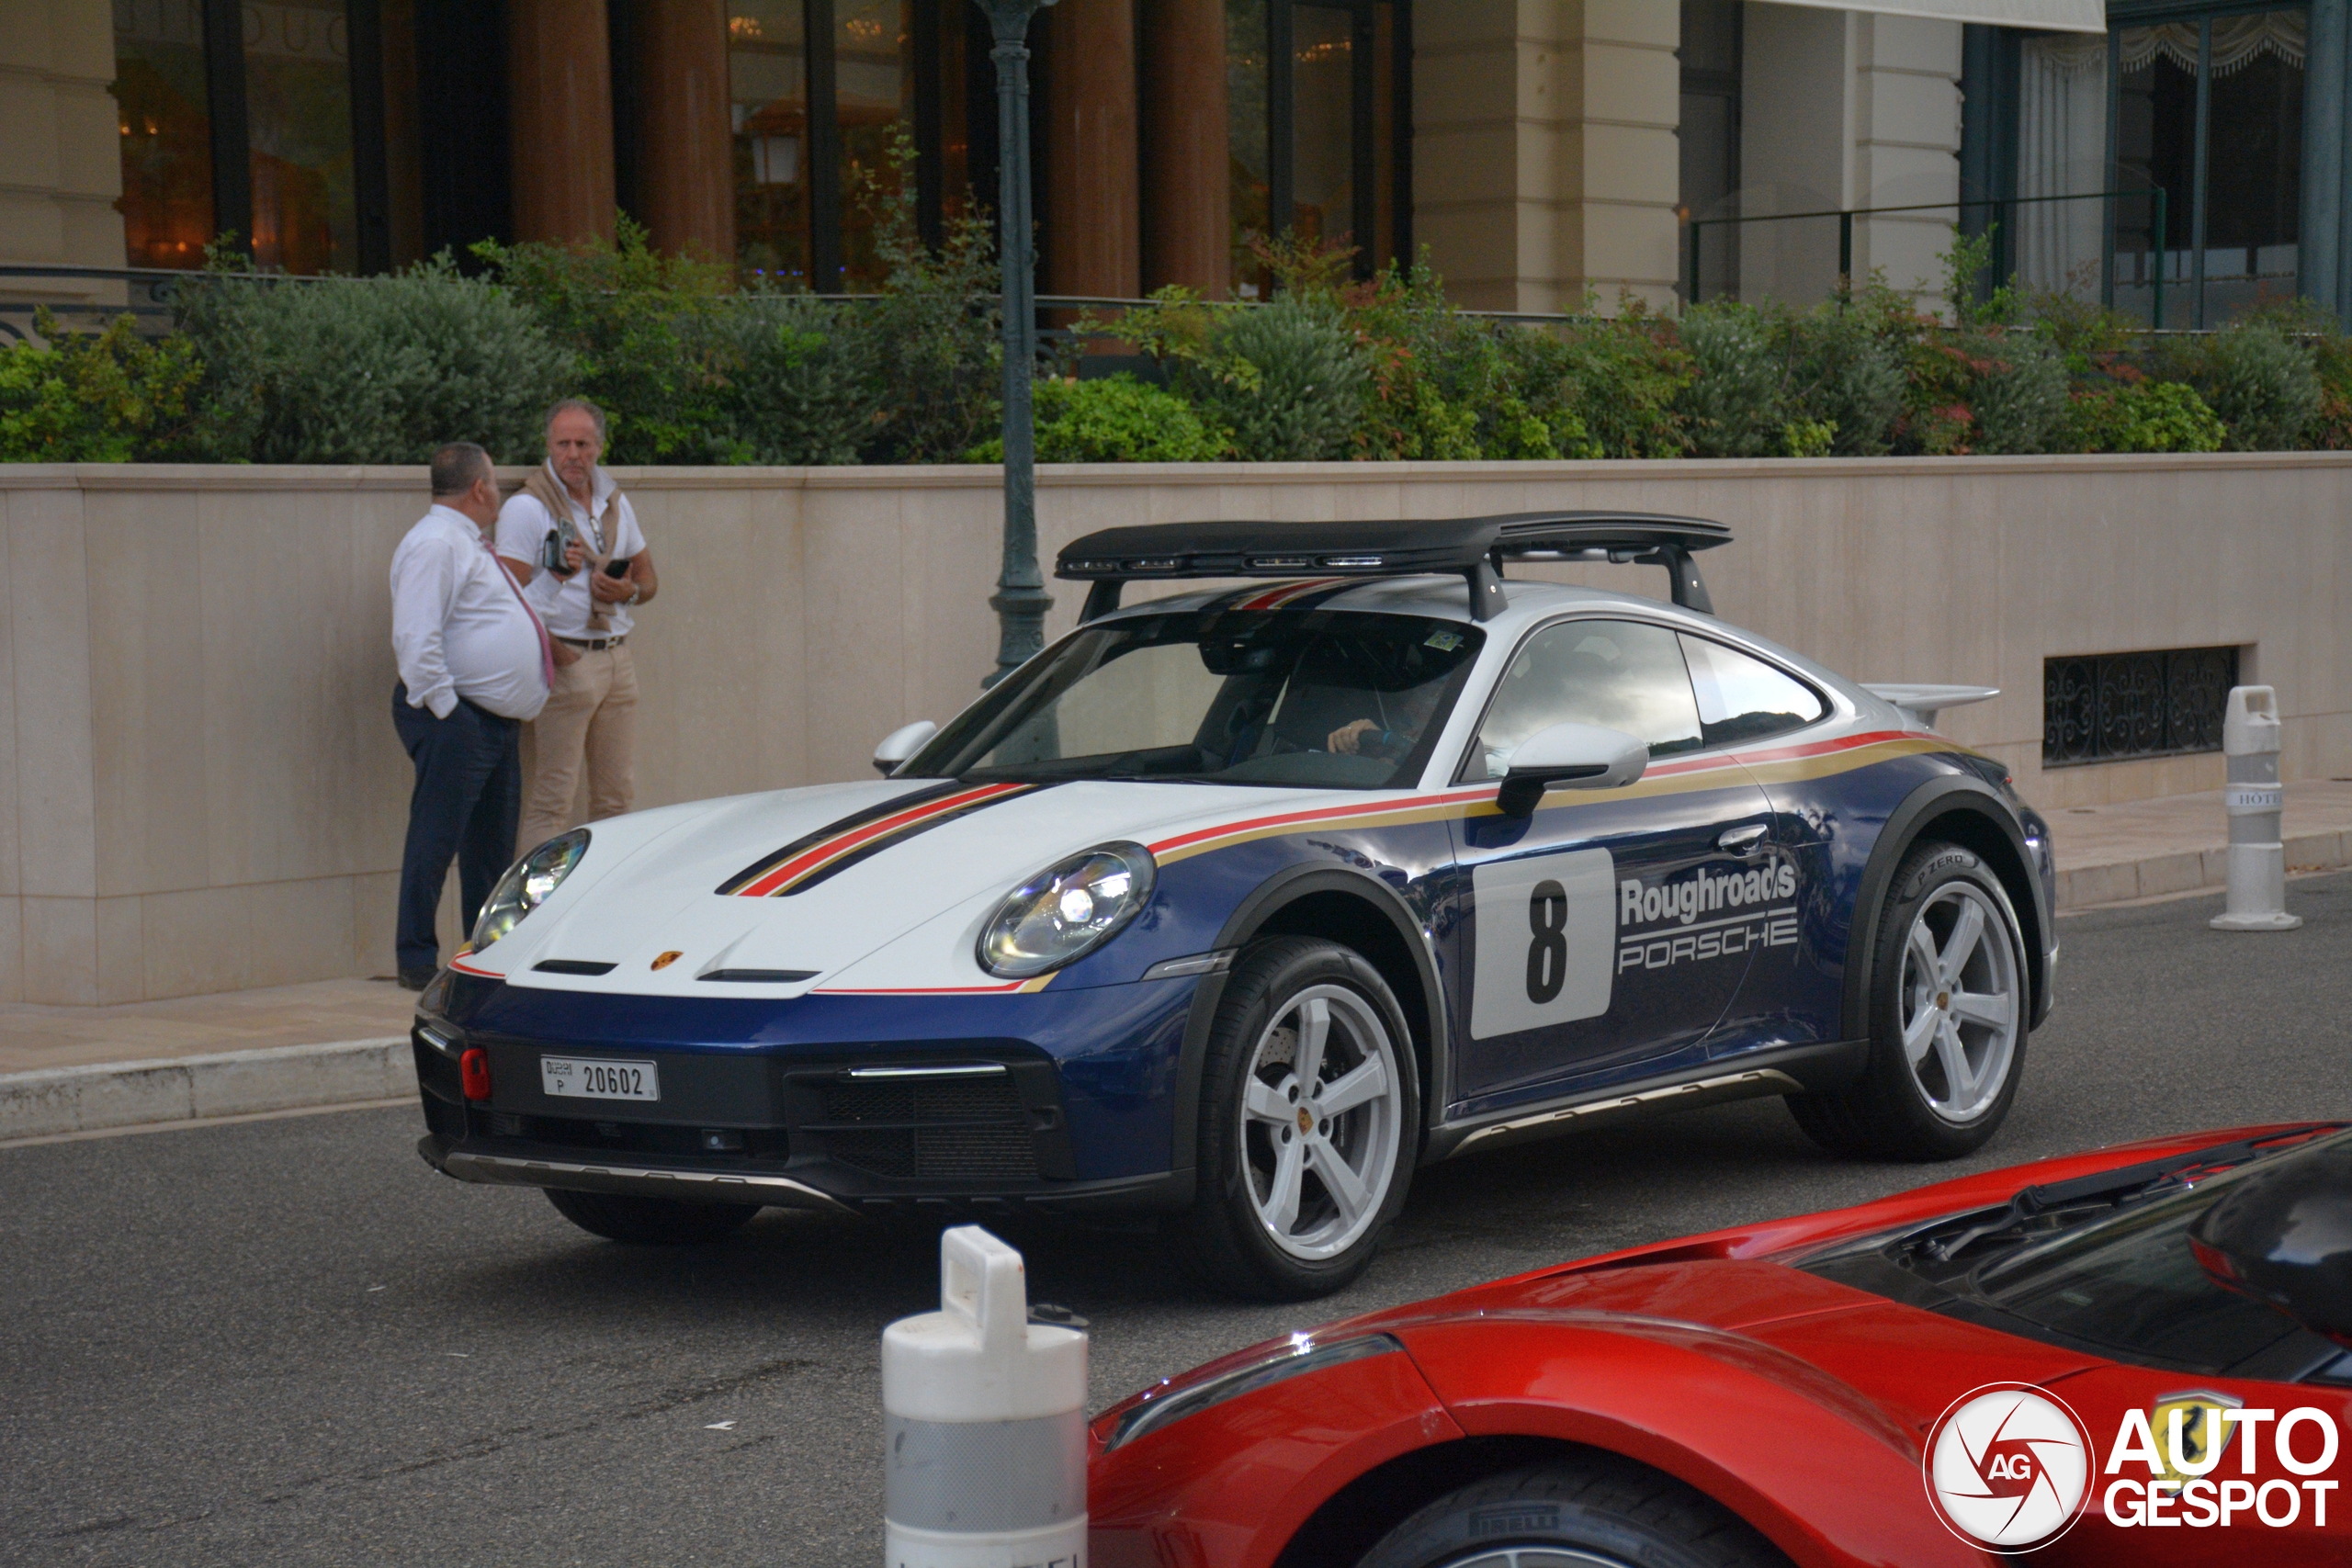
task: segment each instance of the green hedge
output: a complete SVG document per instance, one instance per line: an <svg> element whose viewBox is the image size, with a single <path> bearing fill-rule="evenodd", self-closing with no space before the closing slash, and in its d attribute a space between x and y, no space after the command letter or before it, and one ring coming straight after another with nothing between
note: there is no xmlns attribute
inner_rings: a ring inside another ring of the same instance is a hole
<svg viewBox="0 0 2352 1568"><path fill-rule="evenodd" d="M1043 462L1857 456L2352 448L2352 344L2330 319L2299 307L2154 345L2120 316L2062 299L1979 288L1986 242L1956 242L1939 311L1876 282L1808 310L1713 302L1669 318L1628 303L1619 314L1535 327L1463 315L1426 266L1352 281L1343 251L1261 245L1282 288L1271 304L1211 306L1175 289L1114 319L1079 325L1133 345L1150 374L1074 380L1069 352L1040 363L1036 448ZM611 412L614 463L806 464L997 461L1001 351L987 223L967 218L935 254L918 244L909 197L872 202L889 284L876 299L850 304L737 286L718 265L658 255L628 220L611 246L480 245L469 272L445 255L386 279L272 280L229 273L226 253L180 288L175 333L145 343L124 317L96 333L63 333L44 317L42 338L0 350L0 461L419 462L443 440L474 438L510 462L537 457L540 411L566 392L593 396Z"/></svg>

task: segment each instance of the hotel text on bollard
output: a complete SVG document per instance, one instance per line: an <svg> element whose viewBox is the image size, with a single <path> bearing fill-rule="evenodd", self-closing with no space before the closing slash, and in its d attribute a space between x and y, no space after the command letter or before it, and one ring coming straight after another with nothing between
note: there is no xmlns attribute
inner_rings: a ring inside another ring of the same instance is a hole
<svg viewBox="0 0 2352 1568"><path fill-rule="evenodd" d="M884 1330L882 1358L886 1438L886 1568L1085 1568L1087 1337L1078 1329L1029 1322L1021 1254L980 1226L959 1226L942 1234L942 1310L900 1320Z"/></svg>
<svg viewBox="0 0 2352 1568"><path fill-rule="evenodd" d="M2279 772L2280 729L2274 690L2267 686L2239 686L2229 691L2225 711L2223 748L2227 769L2225 808L2229 828L2226 909L2209 922L2213 929L2231 931L2284 931L2300 927L2301 919L2286 913L2283 907L2285 864L2281 828L2283 795Z"/></svg>

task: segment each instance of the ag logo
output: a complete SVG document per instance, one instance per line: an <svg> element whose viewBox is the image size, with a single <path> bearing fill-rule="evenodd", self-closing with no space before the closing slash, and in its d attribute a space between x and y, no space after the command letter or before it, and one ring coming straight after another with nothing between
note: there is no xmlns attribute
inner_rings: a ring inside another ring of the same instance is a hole
<svg viewBox="0 0 2352 1568"><path fill-rule="evenodd" d="M1962 1540L2003 1554L2032 1551L2054 1540L2073 1525L2088 1484L2091 1459L2087 1434L2070 1408L2041 1390L2020 1384L1989 1384L1964 1394L1944 1412L1930 1433L1922 1462L1927 1491L1939 1518Z"/></svg>

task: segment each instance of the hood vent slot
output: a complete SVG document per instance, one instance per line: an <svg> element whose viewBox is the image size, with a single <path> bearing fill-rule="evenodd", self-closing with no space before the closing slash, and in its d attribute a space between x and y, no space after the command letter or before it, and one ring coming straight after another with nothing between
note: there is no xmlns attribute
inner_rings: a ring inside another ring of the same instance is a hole
<svg viewBox="0 0 2352 1568"><path fill-rule="evenodd" d="M719 968L697 976L703 981L773 984L794 984L816 978L820 971L755 968Z"/></svg>
<svg viewBox="0 0 2352 1568"><path fill-rule="evenodd" d="M563 959L548 959L537 963L533 967L535 972L586 976L599 976L608 974L616 967L616 963Z"/></svg>

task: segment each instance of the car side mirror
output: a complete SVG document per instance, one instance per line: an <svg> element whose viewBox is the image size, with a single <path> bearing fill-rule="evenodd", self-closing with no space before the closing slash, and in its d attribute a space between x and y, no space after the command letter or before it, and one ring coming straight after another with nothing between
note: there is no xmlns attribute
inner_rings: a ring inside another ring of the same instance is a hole
<svg viewBox="0 0 2352 1568"><path fill-rule="evenodd" d="M902 727L889 733L876 747L872 759L876 770L887 777L937 733L938 726L931 720L920 720Z"/></svg>
<svg viewBox="0 0 2352 1568"><path fill-rule="evenodd" d="M2263 1302L2315 1332L2352 1349L2352 1144L2338 1138L2303 1149L2275 1155L2244 1178L2192 1224L2188 1235L2192 1251L2208 1276L2225 1288Z"/></svg>
<svg viewBox="0 0 2352 1568"><path fill-rule="evenodd" d="M1649 752L1644 741L1619 730L1571 722L1552 726L1527 739L1511 753L1498 801L1506 817L1530 816L1545 792L1554 787L1608 789L1631 784L1644 774Z"/></svg>

